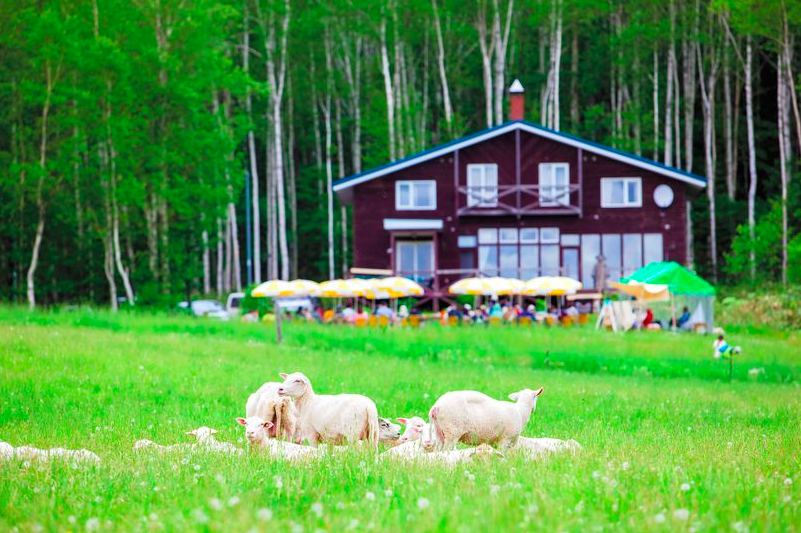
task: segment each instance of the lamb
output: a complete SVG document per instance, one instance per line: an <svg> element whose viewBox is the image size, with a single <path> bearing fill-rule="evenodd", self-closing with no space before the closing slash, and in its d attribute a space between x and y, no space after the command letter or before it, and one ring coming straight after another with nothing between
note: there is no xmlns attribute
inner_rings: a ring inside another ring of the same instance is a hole
<svg viewBox="0 0 801 533"><path fill-rule="evenodd" d="M383 418L379 418L379 439L381 443L394 445L400 440L400 425L392 423L389 419Z"/></svg>
<svg viewBox="0 0 801 533"><path fill-rule="evenodd" d="M297 372L292 374L280 374L284 381L278 391L279 396L293 398L298 412L298 421L296 431L296 442L308 441L313 447L322 442L337 444L350 444L360 440L365 440L377 447L379 442L379 426L377 410L374 402L365 396L353 394L325 395L314 394L309 378L301 373Z"/></svg>
<svg viewBox="0 0 801 533"><path fill-rule="evenodd" d="M133 446L133 451L138 451L147 448L153 448L162 453L175 451L183 449L186 450L190 449L193 445L185 443L170 445L161 445L147 439L140 439L135 442Z"/></svg>
<svg viewBox="0 0 801 533"><path fill-rule="evenodd" d="M61 448L43 449L27 446L13 448L14 457L25 460L32 460L43 461L57 459L73 460L77 462L91 462L97 464L101 461L99 456L92 452L84 449L76 450Z"/></svg>
<svg viewBox="0 0 801 533"><path fill-rule="evenodd" d="M496 455L503 457L503 454L487 444L481 444L476 447L464 449L443 451L436 451L419 456L423 461L431 463L440 463L449 466L454 466L459 463L466 462L476 459L486 459L491 456Z"/></svg>
<svg viewBox="0 0 801 533"><path fill-rule="evenodd" d="M521 436L517 440L514 449L523 453L527 459L534 460L540 459L546 455L566 451L576 453L581 447L577 441L571 439L565 440L550 438L530 438Z"/></svg>
<svg viewBox="0 0 801 533"><path fill-rule="evenodd" d="M496 400L482 393L474 391L456 391L446 393L439 398L429 412L429 416L438 448L453 448L457 442L474 445L486 443L502 447L514 444L528 422L536 406L537 398L545 389L541 388L537 390L525 389L508 396L514 403Z"/></svg>
<svg viewBox="0 0 801 533"><path fill-rule="evenodd" d="M224 442L218 442L213 435L219 432L217 430L204 426L185 433L196 437L198 441L196 445L198 447L205 450L220 452L224 453L243 454L242 450L230 443Z"/></svg>
<svg viewBox="0 0 801 533"><path fill-rule="evenodd" d="M250 395L246 403L246 417L257 416L274 424L270 431L270 437L278 437L282 435L286 438L291 440L296 430L296 423L297 415L290 399L281 397L278 393L281 383L275 382L265 382L257 391Z"/></svg>
<svg viewBox="0 0 801 533"><path fill-rule="evenodd" d="M426 429L428 425L422 418L415 416L410 418L398 418L397 420L406 427L406 429L399 439L399 444L401 444L412 441L419 440Z"/></svg>
<svg viewBox="0 0 801 533"><path fill-rule="evenodd" d="M434 446L434 441L431 434L431 425L424 422L419 431L415 431L410 435L406 441L384 452L382 455L391 459L401 459L408 460L417 458L433 450ZM410 433L408 424L404 436ZM422 419L414 417L421 421Z"/></svg>
<svg viewBox="0 0 801 533"><path fill-rule="evenodd" d="M273 425L272 422L266 421L260 417L256 416L252 416L247 418L236 418L237 422L245 428L247 438L253 451L265 451L272 457L292 461L313 459L319 456L317 449L311 447L270 438L269 431Z"/></svg>

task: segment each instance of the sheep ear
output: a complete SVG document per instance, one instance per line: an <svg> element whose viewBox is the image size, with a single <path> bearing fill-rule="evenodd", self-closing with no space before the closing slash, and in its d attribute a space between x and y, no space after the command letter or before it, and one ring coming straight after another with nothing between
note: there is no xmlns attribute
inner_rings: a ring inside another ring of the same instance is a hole
<svg viewBox="0 0 801 533"><path fill-rule="evenodd" d="M197 435L197 430L191 430L193 431L188 431L184 433L187 435Z"/></svg>
<svg viewBox="0 0 801 533"><path fill-rule="evenodd" d="M287 373L279 373L279 375L282 379L286 379L288 375Z"/></svg>
<svg viewBox="0 0 801 533"><path fill-rule="evenodd" d="M267 429L269 429L273 427L274 425L272 422L266 421L263 423L263 427Z"/></svg>
<svg viewBox="0 0 801 533"><path fill-rule="evenodd" d="M536 397L540 395L544 392L544 387L539 388L541 389L536 390L534 396Z"/></svg>
<svg viewBox="0 0 801 533"><path fill-rule="evenodd" d="M400 424L405 425L407 424L408 420L407 418L397 418L397 420Z"/></svg>
<svg viewBox="0 0 801 533"><path fill-rule="evenodd" d="M508 395L508 398L513 401L517 401L519 397L519 393L516 392Z"/></svg>
<svg viewBox="0 0 801 533"><path fill-rule="evenodd" d="M212 429L210 430L211 434L217 434L218 432L218 430L214 429Z"/></svg>
<svg viewBox="0 0 801 533"><path fill-rule="evenodd" d="M245 426L246 426L246 419L241 417L236 418L236 420L240 425Z"/></svg>

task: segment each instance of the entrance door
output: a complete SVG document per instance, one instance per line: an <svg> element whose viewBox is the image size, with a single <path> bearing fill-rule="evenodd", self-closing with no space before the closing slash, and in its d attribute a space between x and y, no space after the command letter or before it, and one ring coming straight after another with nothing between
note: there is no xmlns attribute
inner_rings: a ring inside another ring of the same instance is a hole
<svg viewBox="0 0 801 533"><path fill-rule="evenodd" d="M407 277L416 281L424 285L428 285L432 279L434 274L434 246L432 240L423 240L419 241L396 241L396 268L398 276Z"/></svg>

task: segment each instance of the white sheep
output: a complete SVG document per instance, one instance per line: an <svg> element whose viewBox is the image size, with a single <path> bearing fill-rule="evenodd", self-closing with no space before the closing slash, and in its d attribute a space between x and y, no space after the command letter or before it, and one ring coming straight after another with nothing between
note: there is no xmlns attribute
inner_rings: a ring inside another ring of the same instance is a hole
<svg viewBox="0 0 801 533"><path fill-rule="evenodd" d="M408 418L397 418L398 421L405 426L405 430L399 439L399 444L402 444L411 441L419 440L426 429L428 425L422 418L415 416Z"/></svg>
<svg viewBox="0 0 801 533"><path fill-rule="evenodd" d="M508 396L514 403L499 401L477 391L457 391L445 393L435 403L429 413L434 436L439 448L453 448L457 442L474 445L484 443L504 447L514 443L527 424L536 406L537 398L545 389L541 388L537 390L525 389Z"/></svg>
<svg viewBox="0 0 801 533"><path fill-rule="evenodd" d="M401 459L408 460L417 458L432 451L435 444L431 434L431 426L423 421L422 427L418 430L413 431L413 434L408 436L407 440L396 446L382 453L382 455L391 459ZM409 435L409 426L407 422L407 430L403 436ZM421 421L422 419L414 417Z"/></svg>
<svg viewBox="0 0 801 533"><path fill-rule="evenodd" d="M166 452L171 452L179 450L187 450L191 449L192 445L187 443L168 445L161 445L147 439L140 439L135 442L133 446L133 450L136 451L142 450L146 448L152 448L161 453Z"/></svg>
<svg viewBox="0 0 801 533"><path fill-rule="evenodd" d="M218 442L213 435L219 432L217 430L204 426L185 433L188 435L195 436L198 441L196 445L199 449L224 453L243 454L242 450L230 443L224 442Z"/></svg>
<svg viewBox="0 0 801 533"><path fill-rule="evenodd" d="M379 426L377 410L374 402L365 396L353 394L325 395L315 395L309 379L304 374L298 372L291 374L280 374L284 381L278 392L281 396L294 398L298 416L295 442L307 441L314 447L321 441L336 444L351 444L361 439L378 446L379 439Z"/></svg>
<svg viewBox="0 0 801 533"><path fill-rule="evenodd" d="M454 466L459 463L471 461L475 459L486 459L491 456L496 455L503 457L503 453L498 451L488 444L480 444L479 446L465 449L440 451L434 451L430 453L424 453L417 458L428 463L436 463L443 464L447 466Z"/></svg>
<svg viewBox="0 0 801 533"><path fill-rule="evenodd" d="M14 447L6 442L0 442L0 459L5 460L12 459L14 456Z"/></svg>
<svg viewBox="0 0 801 533"><path fill-rule="evenodd" d="M566 440L550 438L530 438L520 436L517 441L513 449L521 452L529 459L535 460L541 458L546 455L565 451L575 453L582 448L578 442L572 439Z"/></svg>
<svg viewBox="0 0 801 533"><path fill-rule="evenodd" d="M379 439L381 443L393 445L399 442L400 436L400 425L392 423L389 419L383 418L379 418Z"/></svg>
<svg viewBox="0 0 801 533"><path fill-rule="evenodd" d="M19 459L28 460L43 461L57 459L73 460L77 462L85 462L100 463L100 457L88 450L83 449L77 450L72 450L63 448L41 449L28 446L14 447L14 456Z"/></svg>
<svg viewBox="0 0 801 533"><path fill-rule="evenodd" d="M282 397L277 393L282 383L274 382L265 382L257 391L250 395L246 403L246 417L257 416L274 424L270 431L270 437L284 437L291 440L296 430L296 424L297 414L290 398Z"/></svg>
<svg viewBox="0 0 801 533"><path fill-rule="evenodd" d="M238 418L236 419L239 424L245 427L246 435L252 451L262 451L273 457L291 461L304 460L309 460L319 457L318 450L309 446L302 445L270 438L269 431L273 425L272 422L266 421L256 415L248 418Z"/></svg>

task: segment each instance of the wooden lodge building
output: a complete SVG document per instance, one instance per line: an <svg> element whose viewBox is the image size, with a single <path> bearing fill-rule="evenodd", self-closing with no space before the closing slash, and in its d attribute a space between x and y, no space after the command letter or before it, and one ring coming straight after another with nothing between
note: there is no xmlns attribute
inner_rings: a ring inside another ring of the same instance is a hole
<svg viewBox="0 0 801 533"><path fill-rule="evenodd" d="M513 277L525 280L540 275L564 275L581 280L587 289L595 288L594 269L600 255L604 257L609 280L628 274L653 261L670 260L685 264L688 256L688 199L707 185L703 177L523 120L524 91L517 79L510 89L510 121L334 182L333 188L342 201L353 206L354 274L382 270L414 279L424 285L435 306L447 293L447 286L461 278L474 275Z"/></svg>

